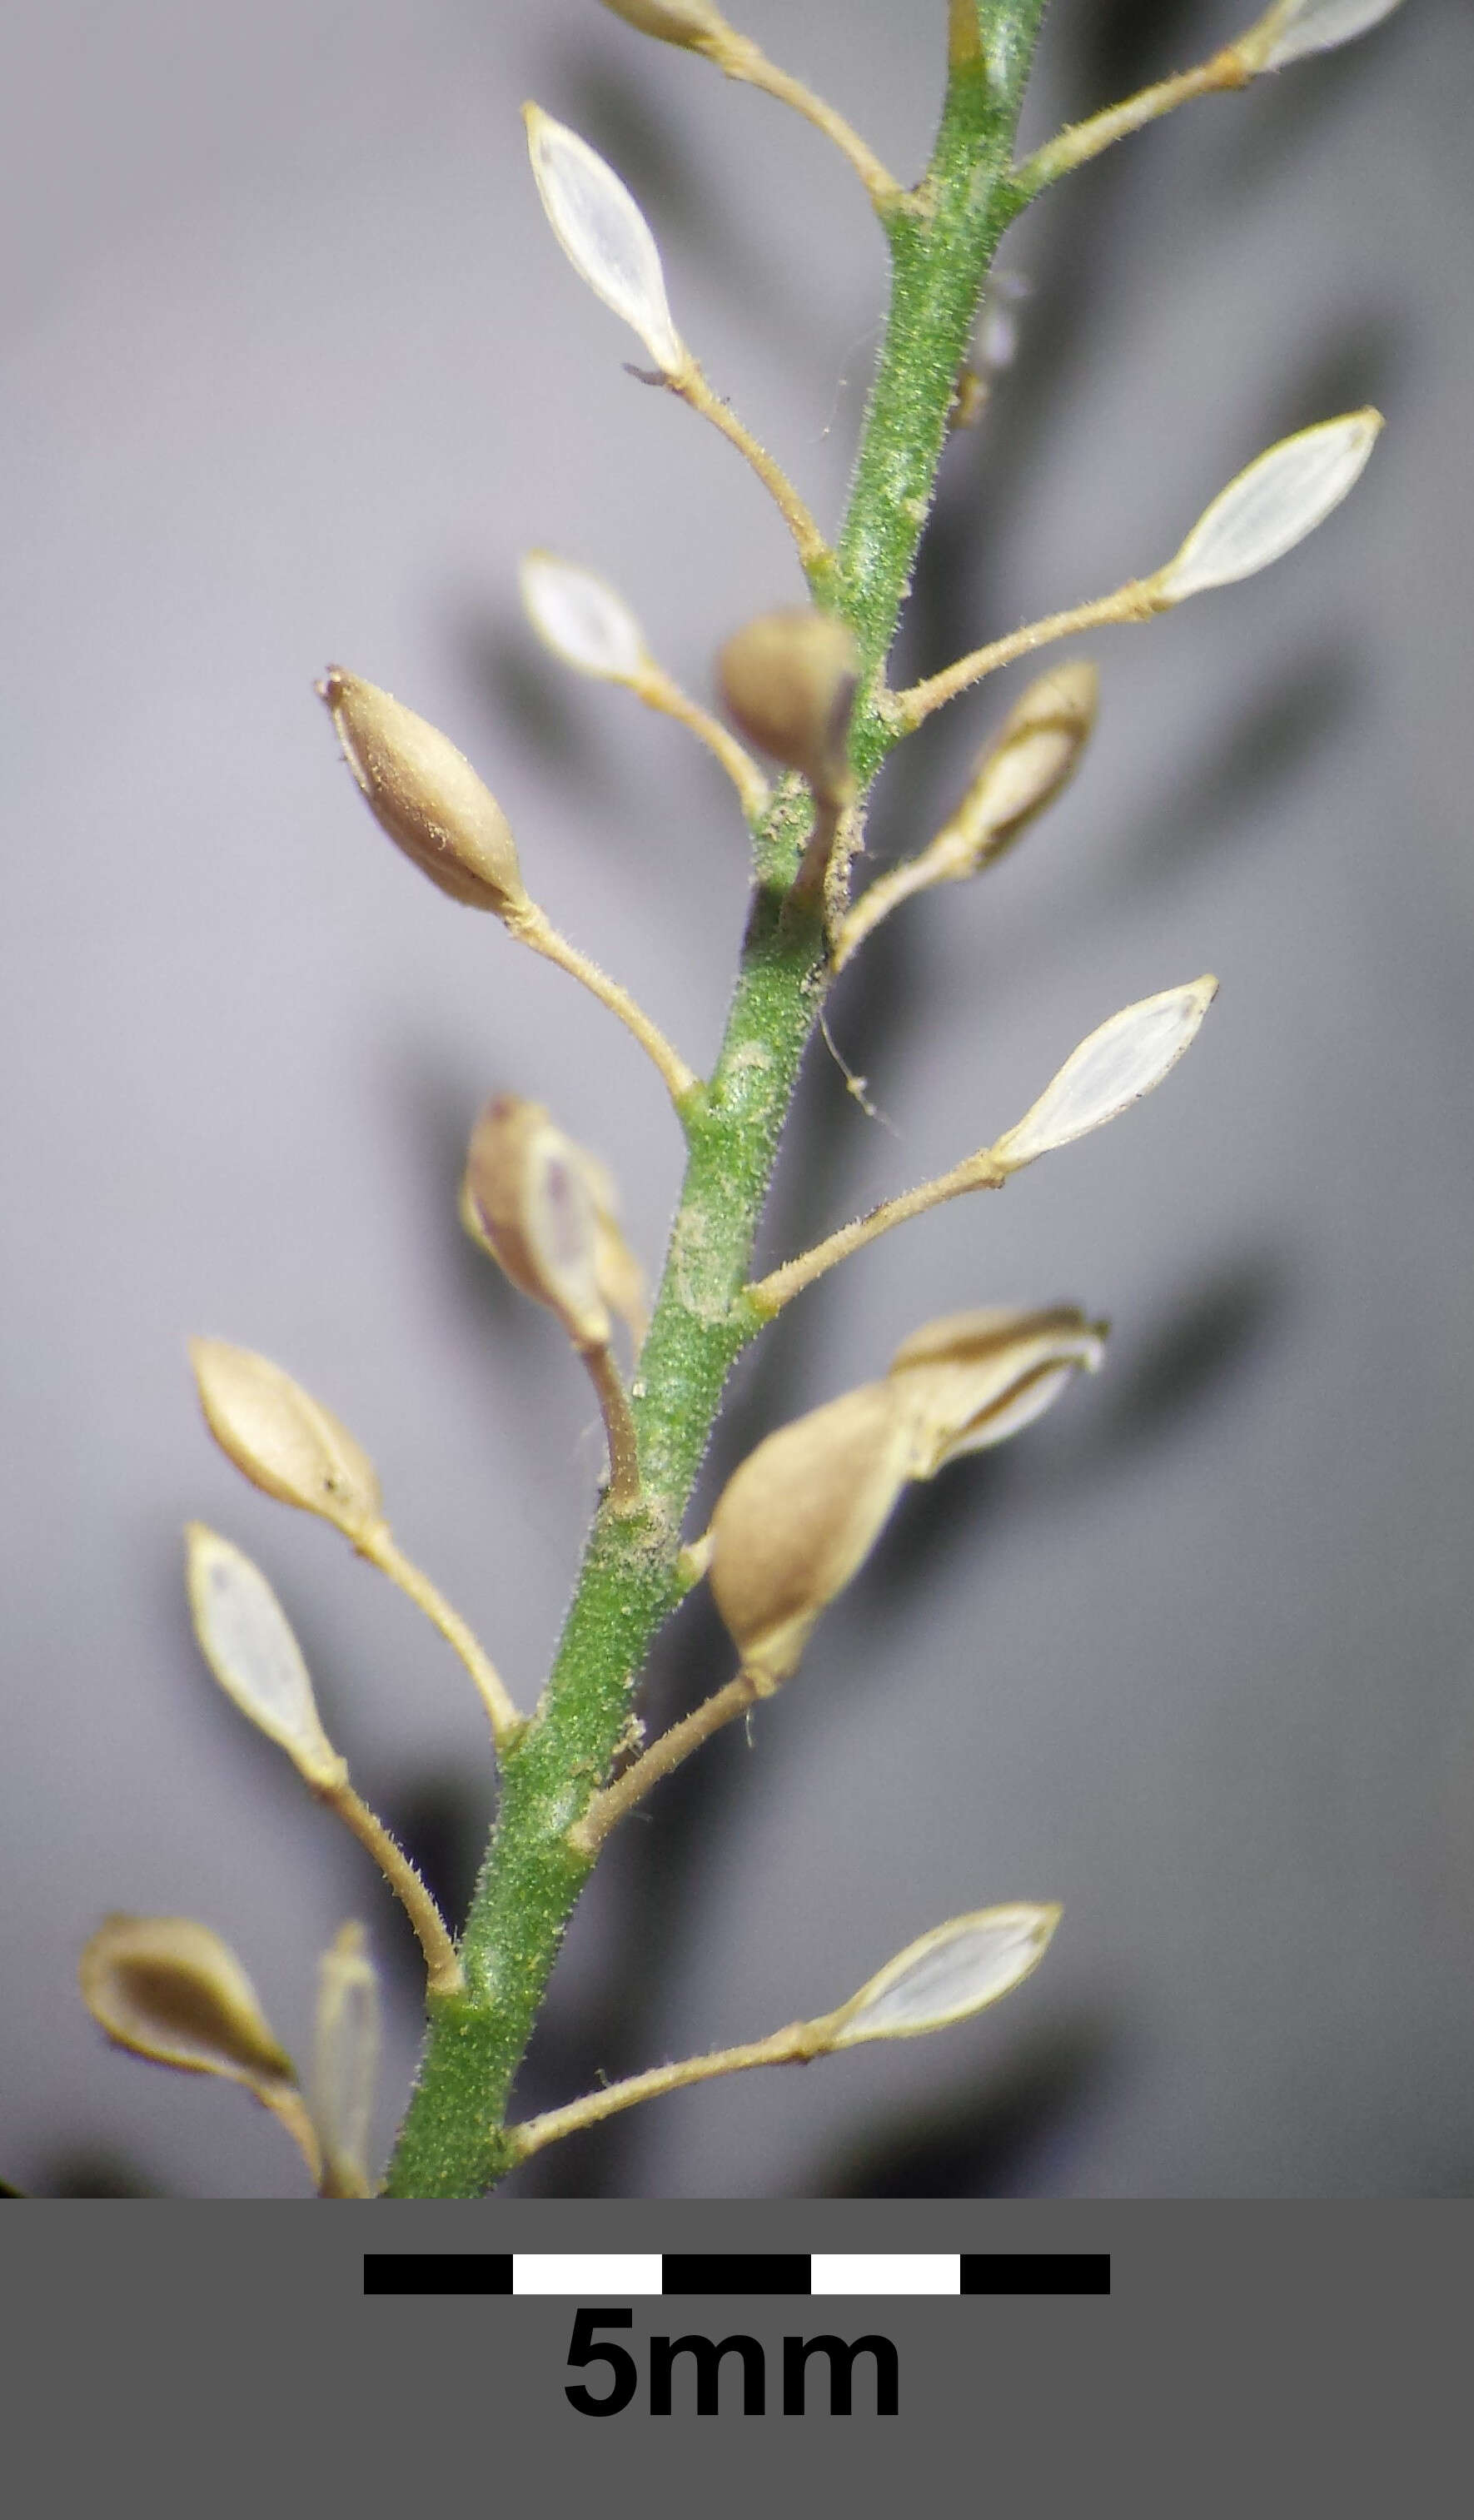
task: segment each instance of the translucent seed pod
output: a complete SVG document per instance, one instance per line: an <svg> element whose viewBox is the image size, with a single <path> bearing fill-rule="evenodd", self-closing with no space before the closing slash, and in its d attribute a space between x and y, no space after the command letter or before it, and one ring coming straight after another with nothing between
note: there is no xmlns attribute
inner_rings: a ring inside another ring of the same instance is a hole
<svg viewBox="0 0 1474 2520"><path fill-rule="evenodd" d="M1032 683L978 757L966 794L926 853L940 879L962 879L1005 854L1032 820L1055 800L1074 775L1094 723L1098 701L1098 671L1093 663L1076 659L1057 666Z"/></svg>
<svg viewBox="0 0 1474 2520"><path fill-rule="evenodd" d="M600 1230L598 1212L581 1152L552 1121L543 1105L503 1096L486 1105L471 1134L462 1198L462 1220L521 1290L556 1313L578 1348L605 1348L612 1333L609 1313L599 1282Z"/></svg>
<svg viewBox="0 0 1474 2520"><path fill-rule="evenodd" d="M518 571L523 607L537 635L564 663L589 676L623 684L639 684L652 664L639 624L620 597L591 570L563 562L544 550L525 554Z"/></svg>
<svg viewBox="0 0 1474 2520"><path fill-rule="evenodd" d="M1173 560L1148 582L1158 601L1172 606L1194 594L1246 578L1281 558L1318 526L1344 499L1360 477L1384 424L1380 413L1368 408L1308 428L1273 445L1238 474L1206 510Z"/></svg>
<svg viewBox="0 0 1474 2520"><path fill-rule="evenodd" d="M1041 1310L988 1308L946 1316L912 1333L893 1357L888 1376L904 1406L910 1438L908 1469L912 1478L929 1478L950 1462L1007 1440L1044 1414L1079 1371L1095 1372L1103 1358L1106 1327L1071 1307Z"/></svg>
<svg viewBox="0 0 1474 2520"><path fill-rule="evenodd" d="M739 728L761 750L804 775L821 803L837 805L847 801L853 788L846 747L858 684L859 654L854 635L837 616L799 607L758 617L729 639L718 659L718 674L724 704Z"/></svg>
<svg viewBox="0 0 1474 2520"><path fill-rule="evenodd" d="M663 376L678 377L692 362L670 316L658 248L641 209L613 170L582 138L530 103L522 107L532 167L543 206L558 242L581 277L603 302L632 327Z"/></svg>
<svg viewBox="0 0 1474 2520"><path fill-rule="evenodd" d="M188 1344L202 1411L212 1435L231 1461L256 1486L278 1500L322 1515L355 1541L381 1519L380 1489L372 1461L338 1420L270 1359L219 1340L194 1337Z"/></svg>
<svg viewBox="0 0 1474 2520"><path fill-rule="evenodd" d="M608 1167L586 1149L574 1147L572 1150L587 1183L595 1209L595 1275L599 1291L610 1312L625 1324L637 1348L643 1339L648 1323L647 1286L645 1269L626 1240L620 1224L617 1188Z"/></svg>
<svg viewBox="0 0 1474 2520"><path fill-rule="evenodd" d="M227 1540L198 1522L187 1528L187 1590L198 1642L215 1679L240 1709L260 1731L284 1749L309 1784L330 1789L344 1783L346 1766L323 1731L304 1658L276 1595L253 1561Z"/></svg>
<svg viewBox="0 0 1474 2520"><path fill-rule="evenodd" d="M708 0L603 0L603 7L641 32L673 45L699 51L732 32L727 22Z"/></svg>
<svg viewBox="0 0 1474 2520"><path fill-rule="evenodd" d="M376 2186L369 2166L371 2119L377 2082L380 2036L379 1985L364 1926L351 1921L341 1927L320 1963L311 2105L322 2155L321 2194L334 2197L371 2196Z"/></svg>
<svg viewBox="0 0 1474 2520"><path fill-rule="evenodd" d="M852 1391L776 1431L758 1446L728 1482L711 1518L709 1580L716 1606L749 1672L765 1689L777 1688L796 1668L817 1618L863 1565L906 1483L910 1432L893 1387L877 1382Z"/></svg>
<svg viewBox="0 0 1474 2520"><path fill-rule="evenodd" d="M928 1932L902 1951L824 2025L833 2048L872 2040L919 2037L969 2017L1015 1988L1041 1960L1062 1913L1059 1906L1015 1903L958 1917Z"/></svg>
<svg viewBox="0 0 1474 2520"><path fill-rule="evenodd" d="M1309 54L1333 48L1369 30L1392 13L1401 0L1280 0L1239 44L1256 71L1277 69Z"/></svg>
<svg viewBox="0 0 1474 2520"><path fill-rule="evenodd" d="M349 768L380 827L412 862L443 891L459 901L513 922L530 907L511 830L499 805L462 753L437 729L376 687L332 666L317 689L332 715Z"/></svg>
<svg viewBox="0 0 1474 2520"><path fill-rule="evenodd" d="M1083 1040L1023 1118L991 1148L992 1159L1010 1172L1104 1124L1159 1084L1193 1041L1217 990L1217 978L1205 974L1194 982L1168 990L1120 1012Z"/></svg>
<svg viewBox="0 0 1474 2520"><path fill-rule="evenodd" d="M85 2004L111 2040L154 2061L243 2083L271 2104L284 2089L295 2089L295 2070L264 2015L251 1982L231 1948L208 1928L191 1918L110 1915L85 1946L79 1963L79 1983Z"/></svg>

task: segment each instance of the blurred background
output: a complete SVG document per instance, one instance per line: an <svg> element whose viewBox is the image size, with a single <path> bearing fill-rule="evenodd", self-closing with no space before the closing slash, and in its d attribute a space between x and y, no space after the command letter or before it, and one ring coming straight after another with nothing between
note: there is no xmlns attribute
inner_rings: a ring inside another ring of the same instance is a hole
<svg viewBox="0 0 1474 2520"><path fill-rule="evenodd" d="M1284 431L1365 401L1390 425L1362 487L1316 539L1268 576L1087 644L1102 674L1101 722L1066 800L996 875L914 907L885 929L834 992L833 1038L881 1113L861 1110L816 1047L763 1239L769 1265L869 1203L947 1166L1018 1116L1076 1040L1124 1003L1212 968L1223 981L1198 1047L1158 1097L1089 1142L1037 1165L1005 1197L941 1210L806 1295L745 1364L707 1470L716 1483L771 1425L879 1371L900 1337L969 1304L1079 1300L1115 1324L1106 1369L1033 1432L918 1492L817 1636L799 1680L621 1832L578 1915L518 2095L529 2110L838 2002L906 1941L958 1911L1011 1898L1063 1900L1046 1966L971 2025L929 2040L717 2085L654 2104L543 2156L520 2191L616 2194L1371 2195L1465 2193L1474 2175L1474 1369L1466 1298L1474 1222L1468 806L1474 21L1423 0L1344 51L1186 111L1062 185L1008 236L1001 262L1018 344L980 425L951 446L897 668L902 676L1158 563L1233 472ZM632 1238L653 1266L679 1180L679 1142L657 1084L625 1035L561 976L417 879L352 794L312 683L331 658L392 689L472 754L513 821L531 889L703 1068L716 1050L747 880L743 833L719 774L677 730L563 673L524 627L514 573L531 543L593 565L624 592L662 659L694 689L721 639L752 612L798 599L787 538L730 448L621 365L632 338L581 287L538 208L516 110L525 95L575 124L631 183L660 238L676 322L833 522L884 304L882 247L848 169L804 124L585 0L13 0L1 92L6 919L3 2180L50 2195L302 2193L281 2132L242 2094L110 2050L75 1991L77 1950L110 1909L194 1914L236 1946L288 2046L306 2056L316 1960L338 1922L371 1925L389 1992L380 2138L386 2148L417 2052L416 1963L394 1910L358 1851L206 1680L186 1623L181 1527L197 1515L229 1533L276 1582L301 1636L333 1737L458 1913L493 1800L484 1722L440 1640L325 1527L242 1482L197 1417L183 1338L198 1329L268 1352L337 1412L377 1459L396 1529L530 1700L562 1613L602 1449L584 1382L551 1319L516 1299L469 1246L454 1192L472 1118L491 1092L526 1093L614 1167ZM942 81L942 0L738 0L736 19L825 92L908 180L923 163ZM1025 140L1200 57L1242 27L1253 0L1055 0ZM871 865L922 843L957 794L974 748L1025 684L1018 667L943 715L888 768L871 823ZM647 1719L674 1715L726 1678L732 1652L699 1595L662 1641Z"/></svg>

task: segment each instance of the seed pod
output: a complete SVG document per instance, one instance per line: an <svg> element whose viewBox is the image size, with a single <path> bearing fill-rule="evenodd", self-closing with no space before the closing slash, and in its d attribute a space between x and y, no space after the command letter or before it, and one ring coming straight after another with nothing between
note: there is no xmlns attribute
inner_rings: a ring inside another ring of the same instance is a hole
<svg viewBox="0 0 1474 2520"><path fill-rule="evenodd" d="M808 1638L824 1608L843 1590L865 1561L906 1482L909 1430L892 1385L882 1382L862 1386L782 1427L758 1446L728 1482L712 1516L709 1577L713 1598L749 1673L766 1688L775 1688L796 1668Z"/></svg>
<svg viewBox="0 0 1474 2520"><path fill-rule="evenodd" d="M897 1351L887 1373L904 1411L910 1438L908 1476L928 1479L948 1462L1005 1441L1043 1415L1079 1370L1097 1371L1103 1355L1106 1327L1071 1307L1037 1311L989 1307L945 1317L913 1333Z"/></svg>
<svg viewBox="0 0 1474 2520"><path fill-rule="evenodd" d="M568 1142L590 1192L595 1211L595 1272L599 1291L609 1311L624 1323L637 1348L642 1341L648 1325L645 1272L637 1256L626 1240L619 1220L617 1191L612 1174L600 1158Z"/></svg>
<svg viewBox="0 0 1474 2520"><path fill-rule="evenodd" d="M1105 1330L1069 1307L1044 1311L981 1310L950 1316L919 1328L899 1349L883 1381L862 1386L777 1430L758 1446L729 1481L712 1515L705 1555L712 1596L747 1671L763 1690L773 1690L795 1670L814 1624L864 1564L906 1483L931 1477L949 1461L1004 1440L1043 1413L1077 1369L1098 1365Z"/></svg>
<svg viewBox="0 0 1474 2520"><path fill-rule="evenodd" d="M1159 600L1172 606L1188 596L1246 578L1285 555L1324 520L1359 479L1384 424L1380 413L1366 409L1307 428L1266 450L1226 487L1203 514L1173 560L1148 582Z"/></svg>
<svg viewBox="0 0 1474 2520"><path fill-rule="evenodd" d="M671 44L699 51L732 31L727 22L708 0L603 0L603 4L613 14L643 33Z"/></svg>
<svg viewBox="0 0 1474 2520"><path fill-rule="evenodd" d="M625 684L640 682L649 670L650 660L637 620L619 596L592 571L560 561L544 551L525 554L518 572L523 607L538 636L568 665L593 677Z"/></svg>
<svg viewBox="0 0 1474 2520"><path fill-rule="evenodd" d="M255 1486L281 1501L323 1515L355 1541L380 1520L380 1491L374 1463L339 1421L268 1358L215 1339L194 1337L188 1344L201 1403L209 1429L227 1456Z"/></svg>
<svg viewBox="0 0 1474 2520"><path fill-rule="evenodd" d="M923 2035L967 2018L1014 1988L1039 1963L1062 1913L1058 1906L1016 1903L954 1918L908 1945L825 2024L831 2048L873 2040Z"/></svg>
<svg viewBox="0 0 1474 2520"><path fill-rule="evenodd" d="M1009 1172L1105 1124L1161 1082L1194 1039L1219 984L1209 973L1192 982L1130 1006L1102 1024L1080 1044L1030 1109L989 1151Z"/></svg>
<svg viewBox="0 0 1474 2520"><path fill-rule="evenodd" d="M1239 44L1256 71L1276 69L1311 53L1333 48L1368 30L1392 13L1401 0L1280 0Z"/></svg>
<svg viewBox="0 0 1474 2520"><path fill-rule="evenodd" d="M295 2086L294 2068L263 2014L252 1984L231 1949L207 1927L191 1919L112 1914L89 1940L79 1959L79 1983L85 2004L111 2040L150 2059L181 2069L220 2076L246 2085L270 2106Z"/></svg>
<svg viewBox="0 0 1474 2520"><path fill-rule="evenodd" d="M363 1925L351 1922L342 1925L320 1964L312 2091L312 2115L322 2152L321 2194L335 2197L362 2197L375 2192L368 2162L371 2117L377 2078L380 2019L378 1981Z"/></svg>
<svg viewBox="0 0 1474 2520"><path fill-rule="evenodd" d="M838 807L848 800L853 785L847 757L848 733L858 686L859 658L855 636L838 617L810 608L791 608L758 617L733 636L721 652L717 669L725 706L743 733L766 753L805 776L820 803Z"/></svg>
<svg viewBox="0 0 1474 2520"><path fill-rule="evenodd" d="M1034 818L1054 801L1073 776L1096 718L1099 674L1094 664L1079 659L1056 667L1030 685L995 736L978 756L966 794L925 854L941 879L962 879L1005 854Z"/></svg>
<svg viewBox="0 0 1474 2520"><path fill-rule="evenodd" d="M345 1765L324 1732L301 1649L273 1590L252 1560L228 1541L198 1522L187 1527L187 1588L198 1642L217 1682L248 1720L286 1751L310 1785L330 1788L345 1780Z"/></svg>
<svg viewBox="0 0 1474 2520"><path fill-rule="evenodd" d="M553 1123L543 1105L504 1096L487 1104L472 1131L462 1195L462 1220L521 1290L556 1312L578 1348L606 1347L612 1328L599 1279L599 1219L580 1150Z"/></svg>
<svg viewBox="0 0 1474 2520"><path fill-rule="evenodd" d="M462 753L437 729L376 687L332 666L317 689L331 712L349 768L382 830L441 890L460 901L513 922L530 907L510 827L499 805Z"/></svg>
<svg viewBox="0 0 1474 2520"><path fill-rule="evenodd" d="M671 319L658 248L639 205L607 163L578 135L530 103L522 107L532 167L543 206L558 242L588 287L637 333L662 376L675 377L690 369L690 356Z"/></svg>

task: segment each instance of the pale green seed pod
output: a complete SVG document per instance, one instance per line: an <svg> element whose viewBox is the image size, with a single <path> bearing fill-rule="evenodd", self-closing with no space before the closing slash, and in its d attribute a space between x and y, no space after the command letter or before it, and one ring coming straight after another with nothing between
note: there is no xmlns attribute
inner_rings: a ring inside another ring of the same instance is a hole
<svg viewBox="0 0 1474 2520"><path fill-rule="evenodd" d="M543 1105L503 1096L486 1105L471 1134L460 1212L467 1228L521 1290L556 1313L578 1348L606 1347L612 1332L609 1314L600 1281L600 1220L582 1153L552 1121Z"/></svg>
<svg viewBox="0 0 1474 2520"><path fill-rule="evenodd" d="M513 922L532 906L521 879L515 847L506 817L468 760L437 729L376 687L333 666L317 689L333 717L348 766L380 827L411 861L450 897Z"/></svg>
<svg viewBox="0 0 1474 2520"><path fill-rule="evenodd" d="M837 616L798 607L757 617L726 642L717 664L723 701L737 726L761 750L804 775L820 803L837 807L847 801L854 788L847 755L848 735L858 686L859 654L854 635Z"/></svg>
<svg viewBox="0 0 1474 2520"><path fill-rule="evenodd" d="M320 1963L311 2103L322 2158L321 2194L335 2198L373 2195L375 2183L369 2166L370 2124L377 2080L380 2037L379 1983L363 1925L348 1921L339 1930Z"/></svg>
<svg viewBox="0 0 1474 2520"><path fill-rule="evenodd" d="M1173 606L1191 595L1242 580L1286 555L1325 520L1360 478L1384 425L1380 412L1367 408L1306 428L1265 450L1221 492L1199 518L1174 559L1148 582L1158 603Z"/></svg>
<svg viewBox="0 0 1474 2520"><path fill-rule="evenodd" d="M1237 49L1253 71L1276 70L1310 54L1334 48L1371 29L1398 7L1401 0L1279 0L1238 44Z"/></svg>
<svg viewBox="0 0 1474 2520"><path fill-rule="evenodd" d="M1206 973L1193 982L1170 989L1120 1011L1080 1043L1022 1119L1001 1137L989 1152L1008 1173L1104 1125L1163 1081L1196 1036L1219 986L1216 977Z"/></svg>
<svg viewBox="0 0 1474 2520"><path fill-rule="evenodd" d="M193 1338L188 1345L201 1406L208 1427L223 1451L253 1484L278 1500L324 1516L355 1542L381 1520L380 1486L372 1461L339 1421L279 1367L263 1356L212 1338Z"/></svg>
<svg viewBox="0 0 1474 2520"><path fill-rule="evenodd" d="M925 2035L970 2017L1015 1988L1041 1960L1062 1913L1059 1906L1013 1903L951 1919L909 1945L822 2025L830 2048L871 2041Z"/></svg>
<svg viewBox="0 0 1474 2520"><path fill-rule="evenodd" d="M286 1751L307 1782L318 1789L333 1789L346 1782L347 1768L323 1730L306 1665L293 1632L274 1591L253 1561L233 1544L200 1523L187 1527L187 1591L198 1642L214 1678L247 1719Z"/></svg>
<svg viewBox="0 0 1474 2520"><path fill-rule="evenodd" d="M640 207L616 174L581 137L530 102L522 107L531 163L542 203L557 240L586 285L636 332L662 377L678 378L691 368L691 356L673 325L657 245Z"/></svg>

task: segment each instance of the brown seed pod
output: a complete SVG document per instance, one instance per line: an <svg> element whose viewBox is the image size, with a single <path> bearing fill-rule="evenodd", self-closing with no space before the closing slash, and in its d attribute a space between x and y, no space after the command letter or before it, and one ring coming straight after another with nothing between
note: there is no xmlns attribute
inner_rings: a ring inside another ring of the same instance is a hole
<svg viewBox="0 0 1474 2520"><path fill-rule="evenodd" d="M462 1193L462 1220L521 1290L556 1312L579 1348L606 1347L612 1328L600 1276L601 1234L599 1212L581 1152L552 1121L544 1106L513 1097L500 1097L486 1106L472 1131Z"/></svg>
<svg viewBox="0 0 1474 2520"><path fill-rule="evenodd" d="M376 687L333 666L317 689L331 712L349 768L379 823L392 840L440 889L462 902L512 921L530 907L510 827L499 805L462 753L437 729Z"/></svg>
<svg viewBox="0 0 1474 2520"><path fill-rule="evenodd" d="M250 1981L232 1950L208 1928L190 1918L110 1915L83 1949L78 1977L84 2002L110 2039L156 2062L236 2080L266 2097L295 2084L294 2068L263 2014Z"/></svg>
<svg viewBox="0 0 1474 2520"><path fill-rule="evenodd" d="M1094 723L1098 700L1098 671L1090 661L1074 660L1056 666L1031 684L978 757L967 791L926 854L937 858L937 874L945 878L963 878L1005 854L1031 822L1056 798L1073 776Z"/></svg>
<svg viewBox="0 0 1474 2520"><path fill-rule="evenodd" d="M859 654L853 633L837 617L810 608L792 608L758 617L734 635L720 652L718 674L725 706L743 733L766 753L805 776L820 802L836 807L848 801L853 786L847 755L848 732L858 686Z"/></svg>
<svg viewBox="0 0 1474 2520"><path fill-rule="evenodd" d="M758 1446L729 1481L712 1516L709 1581L717 1606L749 1673L764 1687L774 1688L795 1669L818 1616L860 1570L906 1482L909 1436L905 1414L889 1381L862 1386L779 1429Z"/></svg>
<svg viewBox="0 0 1474 2520"><path fill-rule="evenodd" d="M201 1402L208 1427L225 1453L252 1483L277 1499L324 1516L353 1539L380 1520L380 1490L373 1462L339 1421L268 1358L216 1339L195 1337L188 1343Z"/></svg>
<svg viewBox="0 0 1474 2520"><path fill-rule="evenodd" d="M647 35L685 48L700 50L714 40L731 32L727 22L708 0L603 0L603 4L614 15Z"/></svg>

